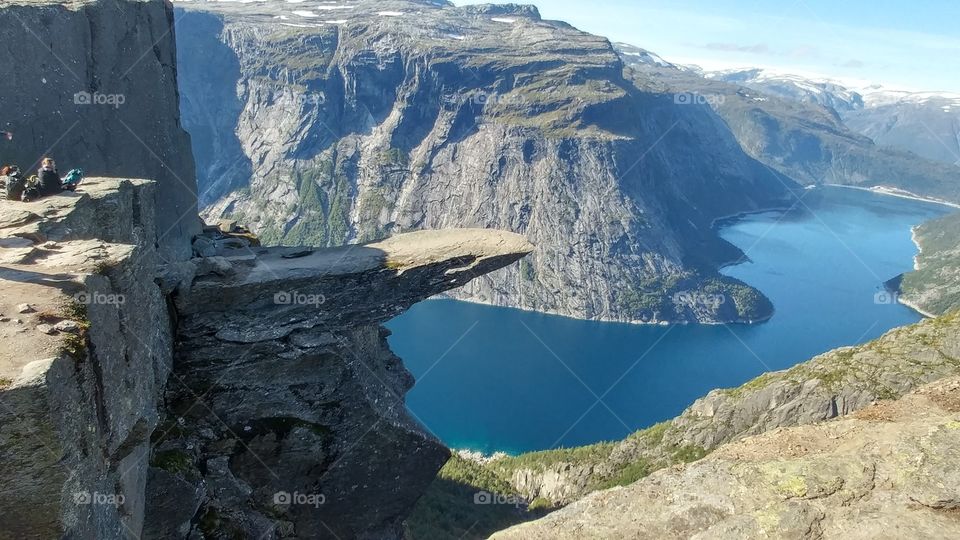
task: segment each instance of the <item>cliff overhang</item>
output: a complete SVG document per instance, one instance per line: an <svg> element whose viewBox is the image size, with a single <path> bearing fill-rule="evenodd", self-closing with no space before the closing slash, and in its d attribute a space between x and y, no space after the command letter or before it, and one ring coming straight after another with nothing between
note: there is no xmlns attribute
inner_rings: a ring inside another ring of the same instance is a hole
<svg viewBox="0 0 960 540"><path fill-rule="evenodd" d="M0 466L0 508L15 521L10 534L117 538L131 532L146 539L223 531L258 537L271 531L305 537L325 527L342 537L400 537L402 521L450 454L446 447L410 416L403 401L414 380L389 348L383 323L419 301L519 260L533 247L519 235L491 230L419 231L364 245L335 248L254 248L221 252L218 256L171 263L161 260L156 246L155 184L149 181L90 178L78 193L46 198L34 203L0 202L0 284L6 292L0 306L4 346L0 352L0 398L4 403L0 444L6 458Z"/></svg>

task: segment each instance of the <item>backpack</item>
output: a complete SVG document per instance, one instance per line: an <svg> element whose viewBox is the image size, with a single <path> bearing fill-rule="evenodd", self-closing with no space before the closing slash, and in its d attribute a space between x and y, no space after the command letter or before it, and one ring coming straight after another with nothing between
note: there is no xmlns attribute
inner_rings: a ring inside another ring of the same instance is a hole
<svg viewBox="0 0 960 540"><path fill-rule="evenodd" d="M3 177L5 185L5 199L19 201L26 186L26 181L23 177L18 167L10 165L7 176Z"/></svg>
<svg viewBox="0 0 960 540"><path fill-rule="evenodd" d="M22 192L21 199L22 202L30 202L40 198L40 192L38 187L39 183L39 179L36 175L32 175L26 180L24 188Z"/></svg>
<svg viewBox="0 0 960 540"><path fill-rule="evenodd" d="M77 168L69 171L66 176L62 180L62 185L64 190L75 191L77 187L84 178L84 173L82 169Z"/></svg>

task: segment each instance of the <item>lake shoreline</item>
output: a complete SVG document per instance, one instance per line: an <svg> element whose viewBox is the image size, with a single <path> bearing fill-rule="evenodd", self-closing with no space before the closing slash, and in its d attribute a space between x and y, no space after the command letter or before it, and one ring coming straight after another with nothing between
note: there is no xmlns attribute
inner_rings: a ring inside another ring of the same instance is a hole
<svg viewBox="0 0 960 540"><path fill-rule="evenodd" d="M930 319L938 317L938 316L925 311L921 308L915 304L909 301L904 299L898 294L897 297L897 302L902 305L916 312L926 318Z"/></svg>
<svg viewBox="0 0 960 540"><path fill-rule="evenodd" d="M960 204L954 203L941 199L923 196L904 190L882 186L877 186L867 187L836 184L823 184L823 186L834 187L863 191L905 199L918 201L946 206L960 210Z"/></svg>
<svg viewBox="0 0 960 540"><path fill-rule="evenodd" d="M550 310L544 310L518 306L510 306L474 299L464 299L442 294L424 300L453 300L472 304L518 310L524 312L541 314L573 320L621 324L636 326L659 326L663 327L699 325L706 326L741 325L750 326L767 322L775 316L776 306L769 316L756 320L716 321L673 321L669 320L653 321L632 320L628 321L601 317L589 319L576 317ZM882 186L866 187L837 184L808 185L803 190L813 190L825 187L849 189L904 199L945 206L960 209L960 205L939 199L920 196L906 191ZM714 218L709 227L717 232L749 217L774 212L788 212L796 207L800 197L795 202L743 211ZM719 273L731 267L752 262L749 256L739 248L741 257L727 261L718 262L716 270ZM919 270L917 258L922 250L915 237L916 226L911 231L913 241L918 249L918 255L914 257L914 269ZM909 308L926 317L934 317L914 306L904 303Z"/></svg>
<svg viewBox="0 0 960 540"><path fill-rule="evenodd" d="M938 315L930 313L924 310L916 304L902 297L902 293L898 287L896 291L896 302L909 308L926 318L936 318ZM921 269L920 260L923 250L922 246L919 241L917 234L920 225L911 228L911 240L917 248L917 253L914 257L914 271L918 271Z"/></svg>
<svg viewBox="0 0 960 540"><path fill-rule="evenodd" d="M480 300L458 298L443 293L420 302L426 302L444 300L460 302L477 305L514 310L577 321L595 322L609 324L619 324L631 326L665 327L676 326L691 326L695 325L708 326L739 325L749 326L763 323L769 321L774 315L756 320L721 321L709 322L677 321L627 321L604 318L585 319L564 314L549 310L542 310L524 307L502 305ZM736 266L735 262L726 266Z"/></svg>

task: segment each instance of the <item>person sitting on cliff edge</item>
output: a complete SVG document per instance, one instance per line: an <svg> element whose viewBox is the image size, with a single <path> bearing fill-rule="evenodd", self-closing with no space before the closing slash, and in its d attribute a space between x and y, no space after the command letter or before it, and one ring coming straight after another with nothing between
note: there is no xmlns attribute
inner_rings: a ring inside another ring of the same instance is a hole
<svg viewBox="0 0 960 540"><path fill-rule="evenodd" d="M39 196L42 197L59 193L63 190L63 185L62 180L57 171L55 161L49 157L44 157L41 163L41 166L37 174L38 178L38 182L37 187Z"/></svg>
<svg viewBox="0 0 960 540"><path fill-rule="evenodd" d="M28 179L26 188L24 189L21 200L24 202L31 202L43 197L59 193L62 191L62 181L57 171L55 162L52 158L44 157L41 162L41 166L36 175Z"/></svg>
<svg viewBox="0 0 960 540"><path fill-rule="evenodd" d="M36 175L31 177L27 181L27 185L23 191L21 199L24 202L31 202L43 197L67 191L75 191L84 177L83 169L73 169L62 179L57 170L55 161L49 157L44 157L41 162L41 166Z"/></svg>

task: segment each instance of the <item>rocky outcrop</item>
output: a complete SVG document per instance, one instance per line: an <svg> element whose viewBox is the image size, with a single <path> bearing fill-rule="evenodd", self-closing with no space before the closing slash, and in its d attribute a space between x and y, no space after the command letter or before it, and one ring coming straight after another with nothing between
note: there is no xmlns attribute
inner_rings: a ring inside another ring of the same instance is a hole
<svg viewBox="0 0 960 540"><path fill-rule="evenodd" d="M154 245L154 182L90 178L77 191L31 203L0 202L0 284L5 292L0 304L0 378L1 424L0 510L9 521L0 537L159 538L218 535L323 537L329 530L342 537L399 538L400 523L449 456L446 448L409 416L402 399L414 380L388 347L382 323L416 302L514 262L533 249L518 235L488 230L427 231L398 236L377 243L330 249L292 248L223 251L215 257L162 265Z"/></svg>
<svg viewBox="0 0 960 540"><path fill-rule="evenodd" d="M892 534L907 537L950 538L960 534L960 526L954 514L960 505L960 478L955 464L960 446L960 379L954 377L927 385L896 401L883 401L842 419L825 423L777 430L726 445L704 459L687 466L663 470L627 487L598 492L540 520L495 534L493 538L539 539L544 538L716 538L720 537L875 538Z"/></svg>
<svg viewBox="0 0 960 540"><path fill-rule="evenodd" d="M345 3L335 10L300 9L283 2L185 4L177 32L182 51L205 50L206 55L181 54L184 123L194 136L205 211L210 216L230 215L254 228L267 244L337 245L411 230L456 227L491 227L521 233L538 247L518 266L475 280L457 295L471 300L587 318L640 322L683 321L755 321L770 316L773 308L759 292L716 273L717 264L738 258L740 252L717 237L711 226L717 217L785 204L793 183L770 172L744 154L722 121L706 109L678 106L672 97L644 92L623 77L623 65L608 42L564 24L542 20L535 9L522 6L455 6L443 2L378 0Z"/></svg>
<svg viewBox="0 0 960 540"><path fill-rule="evenodd" d="M190 239L198 232L196 181L189 139L179 122L176 48L174 42L172 5L165 1L89 0L65 3L41 0L26 2L0 2L0 41L6 44L7 72L0 80L0 130L14 132L13 141L0 140L0 156L4 163L18 163L25 171L35 169L43 155L52 155L63 170L80 167L90 176L103 175L156 180L155 203L160 210L154 242L160 242L160 255L169 260L189 258Z"/></svg>
<svg viewBox="0 0 960 540"><path fill-rule="evenodd" d="M211 538L215 531L229 531L244 537L261 537L269 533L287 537L400 538L402 521L449 456L448 449L411 418L403 401L414 380L386 344L387 331L379 326L414 303L519 260L533 247L518 235L485 229L412 232L372 244L329 249L272 248L226 256L208 274L200 273L175 297L179 315L178 350L166 399L167 421L155 435L155 448L148 502L167 505L179 492L191 495L147 522L146 538L165 538L192 525Z"/></svg>

